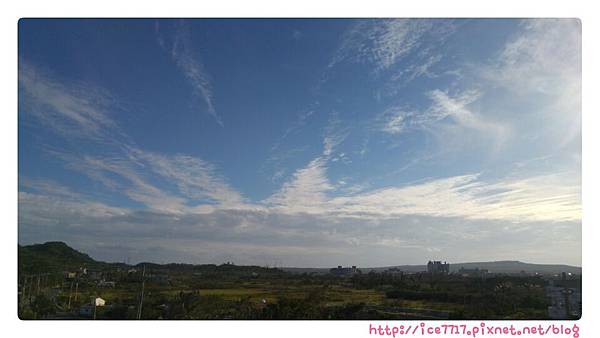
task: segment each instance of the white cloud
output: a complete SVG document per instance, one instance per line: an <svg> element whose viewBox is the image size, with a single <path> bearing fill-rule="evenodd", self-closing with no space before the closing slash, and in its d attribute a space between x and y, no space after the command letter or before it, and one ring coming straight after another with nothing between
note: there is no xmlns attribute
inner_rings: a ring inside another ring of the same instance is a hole
<svg viewBox="0 0 600 338"><path fill-rule="evenodd" d="M456 154L478 146L488 149L486 153L498 159L500 155L513 158L517 152L522 156L524 151L536 149L538 152L527 155L532 157L563 152L578 153L581 148L581 33L580 21L573 19L536 19L522 21L518 28L499 51L485 63L470 62L460 70L460 84L454 83L447 89L432 90L425 92L431 103L426 109L418 109L404 102L400 105L392 105L377 117L378 129L388 134L400 135L411 130L424 130L436 139L439 146L444 148L441 154ZM418 68L409 66L402 71L408 72ZM468 90L460 90L461 85ZM531 143L524 147L523 142Z"/></svg>
<svg viewBox="0 0 600 338"><path fill-rule="evenodd" d="M387 109L383 112L379 118L383 123L381 127L381 131L391 134L399 134L407 130L409 126L409 122L406 120L418 113L407 111L403 108L394 106Z"/></svg>
<svg viewBox="0 0 600 338"><path fill-rule="evenodd" d="M274 194L263 202L267 205L275 208L293 212L321 212L324 204L328 199L326 194L335 188L329 181L326 175L326 159L319 157L310 162L307 166L296 171L290 181L286 182L279 191Z"/></svg>
<svg viewBox="0 0 600 338"><path fill-rule="evenodd" d="M62 198L71 200L75 200L81 198L81 194L75 192L71 189L56 182L55 181L41 178L19 177L19 190L22 190L22 188L29 189L44 195L55 196Z"/></svg>
<svg viewBox="0 0 600 338"><path fill-rule="evenodd" d="M312 116L315 115L316 109L319 104L320 103L316 102L311 104L308 108L298 113L292 124L284 131L282 135L269 150L270 155L266 160L263 166L262 171L268 170L272 173L270 181L273 183L279 182L287 171L289 169L285 168L283 162L304 151L309 147L306 146L289 148L282 150L284 142L288 137L301 131L309 122Z"/></svg>
<svg viewBox="0 0 600 338"><path fill-rule="evenodd" d="M556 143L560 149L570 144L580 149L581 127L581 23L576 19L534 19L521 22L521 28L506 44L491 62L474 68L475 75L491 87L490 91L498 88L508 92L510 100L530 108L522 115L521 120L536 118L544 121L537 132L547 134L547 142Z"/></svg>
<svg viewBox="0 0 600 338"><path fill-rule="evenodd" d="M509 126L498 121L492 121L485 117L485 115L476 113L467 106L476 101L481 95L479 91L470 90L453 97L449 96L448 93L439 90L435 90L428 93L429 97L433 103L426 115L425 119L430 121L441 120L447 117L451 117L455 123L465 128L477 131L485 137L491 137L497 146L502 144L508 137L511 131Z"/></svg>
<svg viewBox="0 0 600 338"><path fill-rule="evenodd" d="M89 138L94 137L103 137L107 129L117 133L117 127L109 116L108 107L114 107L116 102L105 92L88 84L74 83L66 85L49 73L35 67L28 62L21 59L19 63L19 85L21 98L22 110L25 114L31 114L43 128L50 128L59 134L65 136L76 136Z"/></svg>
<svg viewBox="0 0 600 338"><path fill-rule="evenodd" d="M109 189L116 193L122 193L133 200L142 203L151 210L177 213L190 212L207 213L221 209L260 209L261 206L251 204L237 191L230 186L222 177L217 174L214 166L200 158L187 155L169 155L153 153L129 146L124 145L125 151L117 157L98 156L81 156L65 154L55 154L66 163L66 168L78 171L95 181L99 182Z"/></svg>
<svg viewBox="0 0 600 338"><path fill-rule="evenodd" d="M185 155L167 155L148 152L134 145L127 135L122 132L107 112L118 108L118 104L106 91L83 84L70 86L41 72L24 60L20 60L19 79L24 97L23 105L36 123L44 127L51 127L65 140L72 142L74 136L101 146L101 151L83 154L76 150L66 150L44 149L52 156L63 161L67 169L79 171L91 179L101 183L110 190L121 193L153 210L169 212L180 212L192 210L199 212L213 211L212 203L227 208L250 208L242 196L228 185L223 178L216 174L216 169L209 163L199 158ZM21 182L22 186L42 191L59 193L58 186L50 182L41 182L28 179ZM167 181L166 187L159 188L156 183L160 178ZM63 189L62 194L72 193ZM153 177L152 173L159 175Z"/></svg>
<svg viewBox="0 0 600 338"><path fill-rule="evenodd" d="M121 191L131 199L142 203L151 209L170 212L181 212L186 209L185 204L186 200L183 198L158 188L149 182L143 175L135 163L123 158L106 158L87 156L81 158L71 158L71 162L67 164L72 168L80 171L92 179L96 179L100 178L100 182L107 183L107 177L112 177L112 179L108 179L108 187L115 190Z"/></svg>
<svg viewBox="0 0 600 338"><path fill-rule="evenodd" d="M478 175L465 175L439 179L404 187L392 187L348 197L339 197L331 199L328 204L329 211L344 214L348 216L355 215L361 217L391 217L401 215L425 215L437 217L458 217L468 219L504 220L511 222L520 222L543 221L553 222L581 220L580 191L580 182L573 181L573 173L565 173L506 180L495 182L486 182L479 179Z"/></svg>
<svg viewBox="0 0 600 338"><path fill-rule="evenodd" d="M327 127L325 129L323 139L323 150L321 155L309 162L307 166L296 171L291 178L291 179L284 183L281 189L265 200L264 205L292 212L318 212L323 203L328 199L327 193L335 190L335 186L331 183L327 177L327 161L337 162L341 160L345 163L349 163L349 160L345 153L341 153L336 157L332 157L337 147L346 139L350 132L348 128L343 126L342 122L339 118L338 113L334 112L330 116Z"/></svg>
<svg viewBox="0 0 600 338"><path fill-rule="evenodd" d="M180 69L192 87L195 95L199 96L204 101L208 112L220 126L224 126L223 122L220 116L217 112L214 106L214 96L210 77L202 61L198 55L193 52L191 37L191 32L189 27L184 21L180 21L176 30L171 51L171 55L176 64ZM164 40L162 35L158 35L159 45L164 46Z"/></svg>
<svg viewBox="0 0 600 338"><path fill-rule="evenodd" d="M449 35L453 30L453 26L446 20L406 19L388 19L386 20L370 20L360 21L345 33L341 45L329 65L329 69L344 61L357 62L368 62L374 65L376 72L388 70L422 46L424 37L433 36L439 42ZM413 64L414 71L410 74L413 78L426 72L433 64L439 61L438 56L425 55L425 61L422 65ZM420 55L419 63L421 59L424 55Z"/></svg>
<svg viewBox="0 0 600 338"><path fill-rule="evenodd" d="M215 203L222 208L241 208L246 204L245 200L240 193L230 187L226 181L216 173L216 168L211 164L199 158L185 155L176 155L172 156L152 153L133 148L130 153L134 161L139 160L144 162L146 166L156 173L165 178L177 186L180 192L193 202L205 204L211 204Z"/></svg>
<svg viewBox="0 0 600 338"><path fill-rule="evenodd" d="M575 19L536 19L522 21L522 30L506 44L499 54L493 67L484 73L491 81L526 95L529 92L537 92L552 95L557 94L572 86L576 88L580 86L581 58L581 29L580 22Z"/></svg>
<svg viewBox="0 0 600 338"><path fill-rule="evenodd" d="M58 222L65 221L73 222L74 219L79 219L84 218L121 216L127 213L128 209L109 206L105 204L88 200L67 198L63 195L51 194L46 191L42 192L32 193L19 191L19 214L20 222L26 223L36 221L34 223L50 225ZM49 219L51 224L48 224ZM71 216L73 219L69 220Z"/></svg>
<svg viewBox="0 0 600 338"><path fill-rule="evenodd" d="M390 134L400 134L410 130L427 130L439 137L451 138L455 140L464 137L465 130L475 132L478 138L492 142L491 151L496 151L508 138L512 132L510 126L500 121L492 121L484 115L473 110L470 105L478 100L482 94L478 91L474 90L465 91L452 96L447 92L439 90L427 91L427 96L431 102L430 106L426 109L421 111L410 110L402 106L391 106L376 118L381 121L380 131ZM439 143L448 143L446 138ZM451 127L444 130L445 126Z"/></svg>
<svg viewBox="0 0 600 338"><path fill-rule="evenodd" d="M329 180L326 173L326 163L324 158L319 157L295 173L292 179L284 184L280 190L263 202L268 210L292 214L305 213L376 220L407 215L416 215L438 217L456 217L465 219L502 220L509 222L533 222L537 221L558 222L576 222L581 221L580 184L573 172L533 176L521 178L509 178L488 182L480 179L479 175L465 175L427 181L402 187L391 187L368 191L347 191L341 186L336 187ZM334 192L339 194L332 198ZM339 195L343 191L347 195Z"/></svg>
<svg viewBox="0 0 600 338"><path fill-rule="evenodd" d="M22 244L52 239L63 240L102 259L120 260L131 255L133 260L178 261L202 263L234 259L238 263L255 264L278 258L287 266L334 266L341 260L364 266L404 263L421 263L431 249L449 260L516 259L544 262L580 264L576 243L579 233L577 204L568 212L569 197L574 191L556 185L569 175L544 176L500 182L485 183L475 175L429 181L407 187L370 192L346 201L325 199L321 206L314 205L315 214L299 207L293 210L274 207L264 210L214 210L205 213L111 207L84 197L74 200L40 191L19 193L19 234ZM544 248L551 242L556 250L550 253ZM230 259L222 259L221 255L230 255Z"/></svg>
<svg viewBox="0 0 600 338"><path fill-rule="evenodd" d="M330 117L326 128L323 141L323 156L328 159L333 153L336 147L338 147L348 136L350 132L349 128L342 126L342 123L337 112L333 112Z"/></svg>
<svg viewBox="0 0 600 338"><path fill-rule="evenodd" d="M433 73L431 69L443 59L442 54L434 54L424 58L422 62L411 64L399 72L390 79L393 81L401 81L402 84L407 84L412 81L419 77L424 76L431 78L434 78L438 76L437 74Z"/></svg>

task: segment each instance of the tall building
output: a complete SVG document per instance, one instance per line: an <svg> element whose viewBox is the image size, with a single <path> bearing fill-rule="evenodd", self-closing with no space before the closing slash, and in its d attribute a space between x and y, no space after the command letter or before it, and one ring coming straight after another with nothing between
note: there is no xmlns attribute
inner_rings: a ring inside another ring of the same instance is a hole
<svg viewBox="0 0 600 338"><path fill-rule="evenodd" d="M444 264L440 261L429 261L427 265L427 269L428 273L433 274L449 274L449 270L450 264L444 261Z"/></svg>
<svg viewBox="0 0 600 338"><path fill-rule="evenodd" d="M348 267L342 267L341 265L336 268L334 268L330 269L330 273L334 275L341 276L352 275L356 273L359 273L360 271L356 266Z"/></svg>

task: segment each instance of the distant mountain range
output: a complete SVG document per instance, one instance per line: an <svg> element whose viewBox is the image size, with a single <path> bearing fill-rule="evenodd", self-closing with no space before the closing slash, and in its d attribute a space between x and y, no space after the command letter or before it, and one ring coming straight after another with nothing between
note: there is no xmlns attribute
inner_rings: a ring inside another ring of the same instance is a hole
<svg viewBox="0 0 600 338"><path fill-rule="evenodd" d="M88 255L72 248L63 242L45 242L47 243L22 246L18 246L19 273L26 273L52 272L74 270L80 267L97 268L112 266L127 266L122 263L108 263L95 260ZM462 268L469 269L486 269L493 273L518 273L522 271L528 273L557 274L563 272L577 274L581 274L581 267L553 264L535 264L516 261L493 261L490 262L450 263L450 272L456 272ZM379 272L393 268L408 272L426 271L426 265L397 265L399 266L376 267L370 268L358 267L365 273L372 271ZM329 268L285 268L279 268L285 271L299 273L329 273ZM144 263L159 267L178 269L192 269L198 265L186 264L166 264Z"/></svg>

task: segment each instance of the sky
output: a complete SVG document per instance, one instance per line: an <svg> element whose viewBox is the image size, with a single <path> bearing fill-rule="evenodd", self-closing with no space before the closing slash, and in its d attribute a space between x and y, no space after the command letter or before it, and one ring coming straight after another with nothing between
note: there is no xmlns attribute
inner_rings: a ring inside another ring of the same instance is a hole
<svg viewBox="0 0 600 338"><path fill-rule="evenodd" d="M102 261L139 262L235 263L267 266L322 267L354 265L368 267L426 263L430 259L458 262L504 260L581 265L581 22L573 19L198 19L23 19L19 20L18 161L19 245L59 240Z"/></svg>

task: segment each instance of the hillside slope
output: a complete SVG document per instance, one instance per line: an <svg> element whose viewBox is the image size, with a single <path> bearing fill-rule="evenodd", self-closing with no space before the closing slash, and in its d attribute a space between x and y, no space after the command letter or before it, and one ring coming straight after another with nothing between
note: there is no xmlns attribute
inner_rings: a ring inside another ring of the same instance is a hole
<svg viewBox="0 0 600 338"><path fill-rule="evenodd" d="M19 272L28 274L35 273L57 272L77 269L80 267L97 267L106 263L96 261L86 254L80 252L70 247L63 242L47 242L43 244L37 244L25 246L18 245L18 256Z"/></svg>

